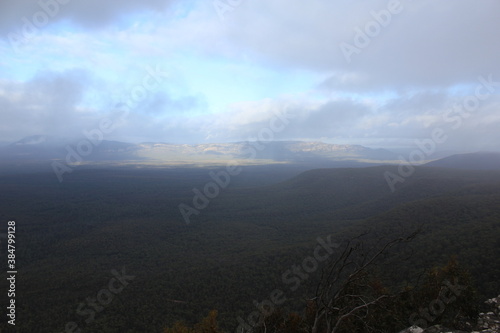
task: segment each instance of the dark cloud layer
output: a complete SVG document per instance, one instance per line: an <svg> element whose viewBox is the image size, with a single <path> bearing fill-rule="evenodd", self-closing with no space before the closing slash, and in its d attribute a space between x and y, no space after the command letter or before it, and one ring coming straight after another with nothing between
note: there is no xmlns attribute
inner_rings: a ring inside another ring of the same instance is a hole
<svg viewBox="0 0 500 333"><path fill-rule="evenodd" d="M100 28L111 24L121 17L130 13L141 11L164 11L175 0L109 0L105 1L97 0L18 0L14 1L0 1L0 32L5 38L8 33L17 32L21 29L24 24L23 17L32 23L43 18L35 18L41 12L49 13L50 18L48 23L52 23L62 20L69 20L78 25L88 28Z"/></svg>

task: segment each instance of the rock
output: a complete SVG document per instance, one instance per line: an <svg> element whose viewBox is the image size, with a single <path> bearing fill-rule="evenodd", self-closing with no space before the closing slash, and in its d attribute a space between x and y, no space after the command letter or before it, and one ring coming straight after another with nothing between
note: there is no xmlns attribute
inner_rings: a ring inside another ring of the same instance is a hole
<svg viewBox="0 0 500 333"><path fill-rule="evenodd" d="M468 333L468 332L457 330L452 330L445 327L441 325L436 325L425 329L423 329L417 326L413 326L399 332L400 333Z"/></svg>
<svg viewBox="0 0 500 333"><path fill-rule="evenodd" d="M500 332L500 294L498 297L487 300L485 303L489 305L493 308L493 311L488 312L479 314L478 322L478 326L479 332L484 333L496 333Z"/></svg>
<svg viewBox="0 0 500 333"><path fill-rule="evenodd" d="M455 330L449 329L441 325L436 325L425 329L422 333L468 333L468 332L457 330Z"/></svg>
<svg viewBox="0 0 500 333"><path fill-rule="evenodd" d="M400 333L422 333L424 330L421 328L417 326L413 326L411 327L410 327L404 330L399 332Z"/></svg>
<svg viewBox="0 0 500 333"><path fill-rule="evenodd" d="M470 331L470 333L500 333L500 294L498 297L487 300L485 303L491 306L493 311L483 312L479 314L477 325L474 330ZM415 326L410 327L398 333L469 333L465 331L449 329L441 325L434 325L436 326L429 327L425 329ZM472 326L468 323L464 327Z"/></svg>

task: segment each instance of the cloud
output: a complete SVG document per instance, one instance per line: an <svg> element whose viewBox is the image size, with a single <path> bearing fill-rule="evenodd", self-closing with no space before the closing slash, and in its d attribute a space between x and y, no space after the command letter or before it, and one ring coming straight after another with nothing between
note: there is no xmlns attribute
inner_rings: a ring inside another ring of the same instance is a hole
<svg viewBox="0 0 500 333"><path fill-rule="evenodd" d="M3 139L21 137L40 133L63 136L70 135L75 126L77 120L84 120L86 116L85 110L79 109L78 105L81 101L89 78L88 74L81 71L75 70L58 74L50 73L41 73L28 82L0 81L0 107L2 111L0 115L0 126Z"/></svg>
<svg viewBox="0 0 500 333"><path fill-rule="evenodd" d="M93 126L104 116L118 117L114 106L127 99L132 88L142 80L145 67L160 65L170 73L167 81L132 110L107 139L128 141L209 142L241 141L256 136L276 116L276 112L293 111L296 117L274 137L279 140L306 139L384 145L413 144L415 139L428 137L433 128L442 127L450 137L442 147L471 148L493 147L499 138L499 88L455 129L452 122L445 120L447 112L474 92L479 76L491 76L494 82L500 81L500 71L496 57L500 52L500 44L495 34L500 28L496 15L500 9L500 2L493 0L474 2L463 0L448 2L398 0L400 10L384 18L390 8L388 0L363 1L285 0L266 0L244 1L225 13L222 22L211 1L148 0L140 2L131 0L106 2L69 0L49 23L68 22L50 27L29 42L20 57L9 49L7 40L0 41L0 47L5 54L0 61L6 70L0 78L1 140L12 140L34 134L71 135ZM0 33L3 37L21 27L23 17L32 18L41 8L35 0L0 3ZM347 60L340 46L347 42L358 50ZM367 37L360 36L378 25L378 31ZM25 79L36 72L40 73L32 79Z"/></svg>
<svg viewBox="0 0 500 333"><path fill-rule="evenodd" d="M184 95L174 96L163 90L153 91L143 100L125 114L121 111L119 95L110 97L107 91L100 91L101 83L90 72L78 69L59 72L49 71L40 72L30 80L25 82L18 82L10 80L0 80L0 141L15 141L29 135L42 134L68 138L78 138L83 136L84 131L94 128L102 118L111 118L118 128L106 139L150 141L166 139L176 141L190 140L189 136L195 134L196 140L204 140L197 121L189 121L190 113L206 106L203 96L195 95ZM185 124L173 132L172 128L180 124ZM178 135L176 140L173 134Z"/></svg>
<svg viewBox="0 0 500 333"><path fill-rule="evenodd" d="M415 145L415 140L429 138L434 128L442 128L450 139L438 149L475 150L497 150L497 144L500 140L500 118L498 114L500 99L499 95L492 95L460 122L459 127L454 119L459 113L450 113L457 104L463 103L464 98L451 91L428 91L398 96L377 102L369 100L362 101L350 98L331 98L315 102L308 97L291 95L252 101L243 101L230 105L225 112L217 113L200 112L197 108L205 104L203 97L194 95L174 96L165 91L156 91L127 114L115 109L97 109L86 106L90 93L97 90L96 82L89 72L78 70L61 72L43 72L27 82L0 81L0 141L14 141L28 135L43 134L73 138L83 137L83 131L92 129L104 118L111 118L117 127L104 139L135 142L156 141L179 143L220 142L256 140L279 114L289 114L288 120L281 130L273 132L273 140L324 140L335 142L350 140L356 143L388 147L406 145Z"/></svg>
<svg viewBox="0 0 500 333"><path fill-rule="evenodd" d="M152 91L147 98L146 98L139 103L133 105L133 112L135 113L153 116L159 119L171 116L188 115L199 113L207 108L207 103L204 96L200 94L196 95L190 95L186 94L179 96L175 96L167 91L162 90L160 91ZM120 102L116 105L118 108L122 108L127 104Z"/></svg>
<svg viewBox="0 0 500 333"><path fill-rule="evenodd" d="M0 2L0 33L5 35L11 32L19 31L25 25L26 20L38 26L37 22L41 23L46 22L43 26L63 20L67 20L85 28L96 29L105 27L113 23L125 15L142 11L157 12L164 12L175 0L144 0L140 1L132 0L110 0L106 1L94 0L40 0L36 1L28 0L19 0L17 1L4 1Z"/></svg>
<svg viewBox="0 0 500 333"><path fill-rule="evenodd" d="M326 137L332 137L350 136L354 134L360 118L369 117L372 112L371 105L348 99L338 99L319 102L312 102L298 97L288 96L276 100L268 99L257 101L243 102L232 105L225 113L219 115L210 122L209 133L210 140L231 141L237 141L256 140L261 133L273 128L272 124L274 120L278 128L284 127L277 131L273 131L273 139L278 140L294 140L298 138L317 140ZM280 115L286 115L287 122L282 121Z"/></svg>
<svg viewBox="0 0 500 333"><path fill-rule="evenodd" d="M500 53L500 44L495 42L500 23L496 15L500 10L500 2L493 0L474 2L463 0L436 3L430 0L415 1L399 0L401 11L392 15L389 24L382 26L374 37L368 37L367 45L356 44L357 29L364 31L377 22L374 15L388 10L388 1L379 0L367 2L335 1L266 0L262 1L245 1L232 11L226 12L224 22L219 21L210 5L202 6L179 24L176 30L179 36L187 36L187 41L208 54L218 53L228 57L247 59L274 67L299 69L332 74L333 89L358 90L417 89L429 87L444 87L476 80L477 76L491 74L500 78L500 69L497 65L496 55ZM349 43L358 49L359 53L354 53L349 64L340 47L341 43Z"/></svg>

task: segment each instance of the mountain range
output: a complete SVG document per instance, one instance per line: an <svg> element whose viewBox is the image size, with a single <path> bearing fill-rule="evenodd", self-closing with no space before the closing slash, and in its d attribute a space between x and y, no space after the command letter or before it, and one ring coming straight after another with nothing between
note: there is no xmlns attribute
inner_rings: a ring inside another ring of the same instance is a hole
<svg viewBox="0 0 500 333"><path fill-rule="evenodd" d="M102 140L96 142L89 139L73 140L43 135L33 135L0 147L0 158L1 166L12 165L22 166L35 163L46 166L52 161L81 161L77 164L138 164L161 165L209 165L224 164L232 160L245 165L255 165L283 163L302 164L312 168L325 167L362 167L389 164L399 164L403 156L386 149L374 149L359 145L344 145L319 142L289 141L214 143L192 144L179 144L158 142L132 143ZM435 154L428 157L427 166L466 169L500 169L500 152L479 152L475 153L451 155Z"/></svg>
<svg viewBox="0 0 500 333"><path fill-rule="evenodd" d="M158 142L149 142L137 144L103 140L95 143L88 140L69 140L41 135L36 135L24 138L16 142L0 147L0 160L47 160L62 159L70 152L77 152L87 161L114 161L118 160L139 161L204 162L239 159L264 160L279 162L288 162L342 160L393 161L397 159L396 154L384 149L373 149L358 145L342 145L317 142L285 141L188 144L177 144Z"/></svg>

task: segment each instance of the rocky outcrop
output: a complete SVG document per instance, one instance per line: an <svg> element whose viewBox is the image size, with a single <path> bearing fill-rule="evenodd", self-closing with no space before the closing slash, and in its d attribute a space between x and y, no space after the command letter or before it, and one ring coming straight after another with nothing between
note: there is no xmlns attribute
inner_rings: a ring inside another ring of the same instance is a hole
<svg viewBox="0 0 500 333"><path fill-rule="evenodd" d="M480 330L474 332L487 333L500 333L500 294L498 297L487 300L486 303L492 307L492 311L485 313L480 313L478 321L478 329Z"/></svg>
<svg viewBox="0 0 500 333"><path fill-rule="evenodd" d="M398 333L500 333L500 294L498 297L487 300L485 303L492 307L492 311L484 313L479 313L478 323L476 329L469 332L451 329L438 325L426 328L425 329L415 326L410 327Z"/></svg>
<svg viewBox="0 0 500 333"><path fill-rule="evenodd" d="M441 325L437 325L424 329L417 326L413 326L404 330L398 333L468 333L468 332L457 330L453 330L445 327Z"/></svg>
<svg viewBox="0 0 500 333"><path fill-rule="evenodd" d="M422 333L424 330L421 328L417 326L413 326L411 327L410 327L404 330L399 332L400 333Z"/></svg>

